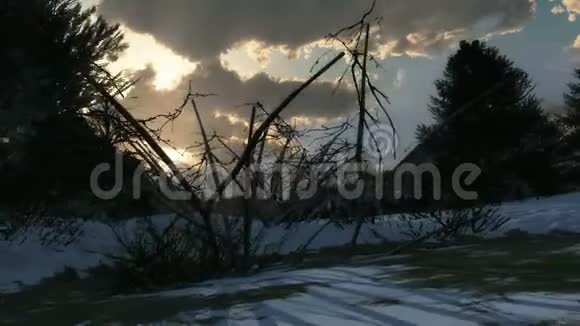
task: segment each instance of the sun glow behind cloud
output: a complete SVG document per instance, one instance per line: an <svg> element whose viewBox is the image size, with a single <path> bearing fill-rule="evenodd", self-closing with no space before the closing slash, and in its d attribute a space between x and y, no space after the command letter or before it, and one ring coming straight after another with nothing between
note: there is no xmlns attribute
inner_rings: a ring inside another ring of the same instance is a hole
<svg viewBox="0 0 580 326"><path fill-rule="evenodd" d="M181 166L188 166L192 165L196 163L197 159L191 152L187 151L184 149L178 149L180 148L175 149L170 147L164 147L163 149L164 151L169 157L172 161Z"/></svg>
<svg viewBox="0 0 580 326"><path fill-rule="evenodd" d="M290 52L287 48L280 46L268 46L263 42L251 40L252 41L243 42L238 44L224 53L220 55L220 63L228 70L234 71L244 80L250 79L259 73L264 72L268 73L275 66L280 62L273 62L273 56L283 56L288 65L294 65L289 58L291 56ZM288 76L275 76L278 78L283 78Z"/></svg>
<svg viewBox="0 0 580 326"><path fill-rule="evenodd" d="M126 41L129 45L129 47L119 60L111 64L110 69L115 72L124 71L131 71L133 72L145 69L150 66L156 74L153 82L155 89L160 91L173 89L178 86L182 79L186 76L191 74L196 68L197 64L184 57L177 54L165 46L161 44L150 35L146 34L137 33L125 27L122 27Z"/></svg>
<svg viewBox="0 0 580 326"><path fill-rule="evenodd" d="M196 70L197 64L178 54L173 51L159 42L152 36L148 34L135 32L125 26L121 25L125 40L129 47L120 57L116 62L110 64L109 68L114 74L122 71L131 72L136 72L145 69L150 66L156 75L152 83L157 91L165 91L175 89L185 76L189 75ZM86 8L100 5L103 0L81 0L80 3Z"/></svg>
<svg viewBox="0 0 580 326"><path fill-rule="evenodd" d="M249 126L249 122L248 122L241 118L237 115L229 113L223 113L220 111L215 111L214 114L214 118L218 119L223 118L225 118L231 125L235 125L238 124L243 126L247 128Z"/></svg>
<svg viewBox="0 0 580 326"><path fill-rule="evenodd" d="M291 51L287 46L269 46L263 42L251 40L250 41L240 42L220 55L219 59L223 67L230 71L234 72L244 81L248 80L260 73L264 73L280 81L295 80L293 81L306 80L311 74L310 69L313 63L317 58L330 49L340 50L341 48L335 45L330 44L323 40L316 41L302 46ZM325 80L326 76L322 76L321 80Z"/></svg>

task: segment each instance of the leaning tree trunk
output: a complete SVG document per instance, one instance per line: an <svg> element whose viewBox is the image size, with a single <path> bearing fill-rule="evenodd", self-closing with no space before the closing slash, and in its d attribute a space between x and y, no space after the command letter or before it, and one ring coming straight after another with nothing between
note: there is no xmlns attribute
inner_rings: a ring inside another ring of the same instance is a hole
<svg viewBox="0 0 580 326"><path fill-rule="evenodd" d="M365 122L365 118L367 113L366 106L366 88L367 60L369 40L370 25L366 24L366 31L363 58L361 88L359 100L359 121L357 133L356 162L360 170L362 167L362 159L364 138ZM351 242L351 246L356 249L357 243L364 221L363 217L359 216L358 219ZM361 213L360 211L361 205L361 198L355 202L356 207L359 208L359 212L355 212L355 216ZM362 173L359 169L359 180L362 176Z"/></svg>
<svg viewBox="0 0 580 326"><path fill-rule="evenodd" d="M219 263L220 251L217 241L216 235L211 220L209 212L205 209L201 200L197 196L193 188L186 179L173 161L161 147L159 144L149 133L131 114L122 104L118 101L100 84L91 77L87 77L88 80L96 89L116 110L132 126L139 136L168 167L178 180L181 186L191 194L191 204L195 210L199 212L202 217L207 235L207 241L214 254L216 269Z"/></svg>

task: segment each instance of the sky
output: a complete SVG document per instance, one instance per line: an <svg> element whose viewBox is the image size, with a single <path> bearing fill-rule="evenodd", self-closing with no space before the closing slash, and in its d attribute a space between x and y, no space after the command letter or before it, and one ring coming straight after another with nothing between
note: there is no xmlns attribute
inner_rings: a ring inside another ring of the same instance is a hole
<svg viewBox="0 0 580 326"><path fill-rule="evenodd" d="M137 116L144 117L169 111L181 104L190 83L196 92L218 94L199 103L207 127L235 141L240 139L249 110L243 104L258 101L271 108L310 75L310 68L316 59L329 51L329 44L322 42L324 36L358 20L370 5L371 0L242 0L83 0L86 5L98 5L98 12L110 21L121 23L130 47L120 60L110 67L113 71L127 70L142 78L125 101ZM383 68L373 70L373 81L389 96L391 103L388 108L394 119L399 134L401 158L414 146L416 125L429 122L428 105L430 96L434 94L433 82L441 77L447 58L455 51L460 40L481 39L496 47L529 73L536 85L536 93L547 111L553 112L563 109L562 95L571 79L574 67L580 67L580 0L378 0L373 16L382 17L381 28L373 31L371 49ZM342 69L338 67L329 72L319 83L309 89L286 111L286 117L302 125L330 124L353 113L356 108L356 98L351 88L342 87L335 91L335 81ZM199 139L196 121L192 114L186 114L167 134L179 148L187 147Z"/></svg>

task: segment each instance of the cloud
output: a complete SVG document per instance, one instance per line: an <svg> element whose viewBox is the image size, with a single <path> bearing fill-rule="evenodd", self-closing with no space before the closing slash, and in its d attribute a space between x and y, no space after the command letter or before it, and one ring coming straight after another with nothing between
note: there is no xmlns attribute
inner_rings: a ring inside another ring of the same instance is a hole
<svg viewBox="0 0 580 326"><path fill-rule="evenodd" d="M577 13L575 14L580 14L580 0L562 0L563 5L565 6L568 12Z"/></svg>
<svg viewBox="0 0 580 326"><path fill-rule="evenodd" d="M305 62L308 56L320 54L320 41L324 36L356 21L369 7L371 0L248 0L242 1L216 0L103 0L98 10L108 19L121 23L135 32L149 34L156 40L190 61L200 63L192 74L186 76L175 90L158 91L154 85L155 73L152 68L143 71L144 79L131 91L126 102L138 117L146 117L169 111L181 103L191 79L194 91L216 93L220 96L198 100L206 127L239 142L245 138L244 122L248 120L248 108L238 106L248 102L260 101L271 108L298 86L299 82L272 78L271 75L291 78L305 75L297 73L296 66L311 66ZM404 54L423 57L445 52L460 40L486 37L520 30L534 16L535 0L378 0L375 16L383 17L380 29L373 36L372 52L381 57ZM421 71L413 71L414 63L406 69L398 70L386 83L402 96L393 96L394 104L406 110L400 110L399 122L410 126L424 118L424 106L432 89L432 81L440 72L440 65L433 65L433 60L413 59L423 63ZM284 113L288 117L297 117L297 123L318 125L322 122L350 114L356 107L356 97L350 89L342 89L331 97L334 85L330 83L318 83L309 89ZM197 123L189 107L183 117L165 135L183 149L199 139ZM245 53L246 59L230 62L227 69L219 62L227 53L239 58L239 53ZM301 62L295 65L278 62L281 53ZM414 128L402 128L409 133L405 139L414 138ZM275 73L259 73L268 65ZM282 74L289 69L293 75ZM407 60L402 56L394 60ZM246 71L242 78L239 71ZM421 87L416 86L419 79Z"/></svg>
<svg viewBox="0 0 580 326"><path fill-rule="evenodd" d="M580 61L580 35L578 35L574 42L569 48L569 50L572 55L572 59L575 63Z"/></svg>
<svg viewBox="0 0 580 326"><path fill-rule="evenodd" d="M149 66L153 67L156 74L153 83L157 90L167 90L175 88L181 81L183 77L190 74L195 70L196 64L183 57L176 54L166 47L160 44L150 35L136 33L127 28L123 28L125 39L131 46L123 53L119 59L111 64L109 68L114 72L119 72L124 70L133 71L133 72L143 70Z"/></svg>
<svg viewBox="0 0 580 326"><path fill-rule="evenodd" d="M580 14L580 0L561 0L561 4L555 4L551 11L554 14L561 14L568 13L568 20L571 22L575 22L577 17L576 16ZM556 0L551 0L549 1L553 2Z"/></svg>
<svg viewBox="0 0 580 326"><path fill-rule="evenodd" d="M287 81L277 80L262 73L243 81L236 73L223 68L217 60L200 66L194 73L186 77L176 89L168 91L157 91L154 84L155 72L150 68L140 72L141 81L126 96L125 104L132 109L132 113L139 117L144 118L171 111L182 103L191 81L192 91L198 93L214 93L218 96L199 99L198 103L208 132L214 130L219 134L229 138L245 138L244 128L249 120L249 108L242 104L260 102L268 109L271 109L302 83L298 81ZM329 121L348 114L356 107L356 96L353 91L345 87L338 88L334 94L336 84L329 82L317 82L309 87L284 112L285 118L297 117L296 122L303 123ZM197 122L189 105L185 113L165 135L180 147L186 147L199 139Z"/></svg>
<svg viewBox="0 0 580 326"><path fill-rule="evenodd" d="M559 5L555 5L551 10L551 13L556 14L554 15L561 14L562 14L566 12L566 10L563 6Z"/></svg>
<svg viewBox="0 0 580 326"><path fill-rule="evenodd" d="M325 35L353 22L369 7L371 1L349 0L332 1L326 0L300 0L288 1L254 0L239 1L223 0L103 0L99 10L108 18L122 22L134 30L151 34L174 50L195 60L204 61L215 58L230 49L250 41L263 45L261 50L270 46L287 48L293 53L303 46L319 40ZM534 0L442 0L438 1L424 0L401 0L379 1L374 15L383 17L382 28L374 39L378 47L387 45L399 52L425 53L455 43L459 37L471 38L517 30L532 16L535 4ZM422 36L414 43L408 39L414 35ZM267 60L267 53L260 52L260 60Z"/></svg>

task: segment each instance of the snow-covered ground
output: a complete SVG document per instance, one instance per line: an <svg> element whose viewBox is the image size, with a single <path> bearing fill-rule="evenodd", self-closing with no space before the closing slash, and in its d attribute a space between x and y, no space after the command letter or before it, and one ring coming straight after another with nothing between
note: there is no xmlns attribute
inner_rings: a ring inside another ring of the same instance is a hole
<svg viewBox="0 0 580 326"><path fill-rule="evenodd" d="M286 286L300 286L289 296L285 295L280 298L235 302L227 308L184 309L167 320L172 322L191 323L209 323L219 325L403 325L532 325L544 321L580 321L580 295L568 295L548 293L521 293L503 296L483 296L464 290L419 289L389 276L409 268L394 257L379 257L379 260L393 259L392 264L384 264L371 257L356 257L353 261L361 261L360 267L336 267L321 269L271 269L250 277L227 278L205 282L190 288L162 292L139 297L168 299L187 298L215 300L226 293L241 298L251 290L267 291ZM117 253L120 247L110 227L96 222L87 222L82 225L80 238L68 247L43 247L38 238L30 234L21 242L0 242L0 292L18 291L22 286L34 284L69 266L82 271L105 260L103 253ZM545 233L555 230L580 231L580 192L555 197L503 204L499 212L512 220L496 236L513 229L519 229L534 233ZM261 250L277 250L290 252L302 246L326 221L296 224L289 229L279 226L266 230ZM393 240L401 239L400 225L385 216L375 223L364 226L360 240L364 243L381 242L371 230ZM352 236L352 227L343 229L329 225L311 244L310 249L347 244ZM152 218L158 226L169 221L168 215ZM136 226L137 220L126 222L129 230ZM567 252L577 252L577 245L563 249ZM121 305L123 300L130 300L134 297L116 297ZM484 256L491 253L475 251L471 254ZM257 233L262 225L255 225Z"/></svg>
<svg viewBox="0 0 580 326"><path fill-rule="evenodd" d="M29 235L23 242L17 241L10 243L6 241L0 241L0 292L14 291L23 285L37 284L42 278L49 277L68 266L81 270L94 266L105 259L101 253L114 253L119 251L119 246L113 233L108 226L94 222L87 222L82 225L81 235L76 242L66 247L44 247L35 236ZM510 223L502 228L501 233L517 228L533 233L545 233L556 229L580 232L580 192L548 198L503 204L500 208L500 214L511 218ZM289 229L283 226L277 226L266 230L261 250L273 250L288 253L299 248L327 222L324 221L295 224ZM401 239L400 228L392 218L384 217L372 224L368 224L363 227L360 238L360 243L377 243L381 241L371 230L379 233L384 237L393 240ZM310 245L310 249L347 244L351 238L354 227L339 228L329 224ZM154 218L159 221L167 221L170 217L163 216ZM255 225L256 233L263 229L261 225ZM129 221L130 228L136 221Z"/></svg>
<svg viewBox="0 0 580 326"><path fill-rule="evenodd" d="M317 284L308 286L305 292L286 298L247 304L238 304L224 310L202 310L184 311L173 317L172 321L191 323L211 321L216 325L336 325L475 325L528 325L543 321L580 321L580 295L559 295L536 293L525 293L502 297L487 297L473 296L467 292L429 289L409 289L381 276L406 266L394 265L389 267L339 267L324 269L281 271L271 271L253 277L226 279L204 283L192 288L155 294L162 297L189 297L206 298L227 293L236 293L255 289L292 284Z"/></svg>
<svg viewBox="0 0 580 326"><path fill-rule="evenodd" d="M535 234L541 234L556 230L561 230L573 232L580 232L580 192L547 198L537 199L508 203L499 206L499 214L512 219L499 230L489 236L500 236L509 230L518 229ZM286 253L291 252L299 248L327 222L325 221L299 223L292 226L289 232L283 228L278 227L269 229L263 245L280 248L281 252ZM384 238L395 241L402 240L401 225L392 217L378 217L373 224L365 224L361 230L359 243L380 243ZM324 247L344 245L350 243L352 237L354 226L340 228L329 224L315 239L308 248L315 249ZM427 232L432 229L427 228L422 231ZM378 239L376 233L381 234Z"/></svg>

